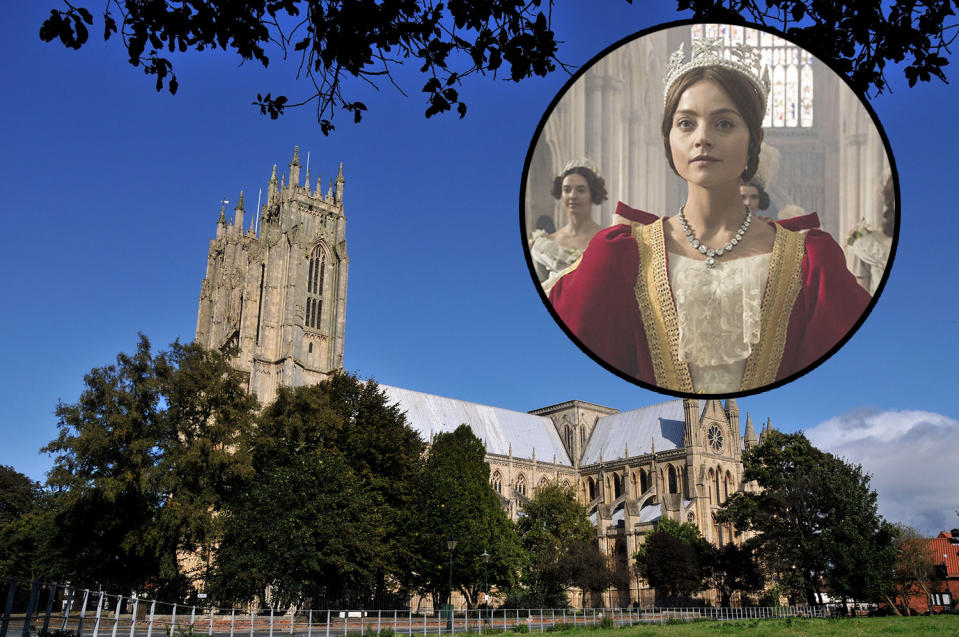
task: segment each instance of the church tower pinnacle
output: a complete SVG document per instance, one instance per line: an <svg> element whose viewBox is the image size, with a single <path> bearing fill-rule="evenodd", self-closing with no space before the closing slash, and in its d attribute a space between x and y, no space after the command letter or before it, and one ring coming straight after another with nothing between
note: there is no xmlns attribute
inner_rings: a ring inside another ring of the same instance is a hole
<svg viewBox="0 0 959 637"><path fill-rule="evenodd" d="M242 191L231 223L227 223L223 204L215 238L211 240L206 275L201 286L196 342L210 349L236 348L238 352L231 364L246 375L249 390L264 403L272 401L279 387L318 383L342 367L348 267L344 209L340 199L326 198L299 183L299 147L294 148L288 187L283 179L278 182L276 164L270 177L266 203L259 212L258 233L251 221L250 232L244 232L244 203ZM338 194L342 195L342 176L338 177Z"/></svg>

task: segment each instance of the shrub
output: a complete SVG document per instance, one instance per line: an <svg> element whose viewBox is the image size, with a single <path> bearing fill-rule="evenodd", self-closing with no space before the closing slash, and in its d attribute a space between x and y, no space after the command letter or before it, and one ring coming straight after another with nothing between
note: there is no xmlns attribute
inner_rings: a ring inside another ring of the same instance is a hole
<svg viewBox="0 0 959 637"><path fill-rule="evenodd" d="M528 624L520 623L513 627L513 632L517 633L526 634L530 632Z"/></svg>
<svg viewBox="0 0 959 637"><path fill-rule="evenodd" d="M558 623L550 626L545 629L546 632L559 632L564 631L571 630L576 627L574 624L566 623Z"/></svg>

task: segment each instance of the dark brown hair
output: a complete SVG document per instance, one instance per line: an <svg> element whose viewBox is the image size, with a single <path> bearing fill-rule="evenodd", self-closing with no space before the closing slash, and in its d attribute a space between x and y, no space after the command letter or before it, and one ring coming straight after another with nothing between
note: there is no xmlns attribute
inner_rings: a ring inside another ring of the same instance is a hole
<svg viewBox="0 0 959 637"><path fill-rule="evenodd" d="M758 180L753 179L742 183L742 186L752 187L757 189L759 199L758 204L758 209L764 211L768 209L770 204L770 199L769 195Z"/></svg>
<svg viewBox="0 0 959 637"><path fill-rule="evenodd" d="M553 198L560 199L562 194L562 183L564 178L571 174L578 174L586 179L590 192L591 199L594 204L599 204L607 199L607 193L604 179L596 175L588 168L581 166L577 166L567 170L563 173L555 178L553 184L551 192Z"/></svg>
<svg viewBox="0 0 959 637"><path fill-rule="evenodd" d="M666 97L664 116L662 122L662 132L667 160L674 173L678 174L673 161L669 139L669 134L673 124L673 119L680 97L692 85L703 80L713 81L728 94L745 122L750 136L747 165L742 174L742 181L749 181L754 175L758 167L760 148L762 140L762 123L764 104L761 96L748 79L740 72L720 66L706 66L692 69L672 84Z"/></svg>

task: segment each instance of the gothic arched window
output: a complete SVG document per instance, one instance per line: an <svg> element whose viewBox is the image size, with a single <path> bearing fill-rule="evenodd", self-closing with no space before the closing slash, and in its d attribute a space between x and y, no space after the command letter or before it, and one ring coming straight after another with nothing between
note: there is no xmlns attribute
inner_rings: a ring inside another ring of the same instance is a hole
<svg viewBox="0 0 959 637"><path fill-rule="evenodd" d="M678 493L678 488L676 471L673 465L668 465L668 489L669 493Z"/></svg>
<svg viewBox="0 0 959 637"><path fill-rule="evenodd" d="M649 487L649 478L647 472L644 470L640 470L640 493L645 493Z"/></svg>
<svg viewBox="0 0 959 637"><path fill-rule="evenodd" d="M491 479L491 483L493 488L496 492L501 494L502 490L502 479L500 474L498 470L494 472L494 473Z"/></svg>
<svg viewBox="0 0 959 637"><path fill-rule="evenodd" d="M326 256L322 246L317 245L310 254L305 312L305 326L309 328L320 329L322 325L323 302L326 273Z"/></svg>
<svg viewBox="0 0 959 637"><path fill-rule="evenodd" d="M526 481L525 476L521 474L516 481L516 485L515 489L520 495L525 496L527 495L527 485Z"/></svg>
<svg viewBox="0 0 959 637"><path fill-rule="evenodd" d="M720 495L720 471L717 467L714 480L715 496L715 504L721 504Z"/></svg>

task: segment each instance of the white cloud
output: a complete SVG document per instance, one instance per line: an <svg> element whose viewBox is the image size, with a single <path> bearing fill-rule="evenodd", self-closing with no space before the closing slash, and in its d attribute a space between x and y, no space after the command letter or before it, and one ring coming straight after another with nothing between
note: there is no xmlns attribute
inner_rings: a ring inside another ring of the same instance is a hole
<svg viewBox="0 0 959 637"><path fill-rule="evenodd" d="M878 493L879 512L889 521L906 523L928 536L934 536L940 531L959 527L959 492L956 488L959 444L959 421L936 413L920 411L882 411L861 409L827 420L806 431L806 435L815 446L862 466L872 477L871 485Z"/></svg>

